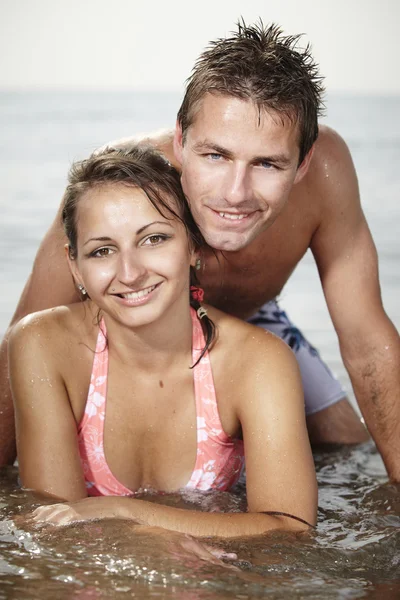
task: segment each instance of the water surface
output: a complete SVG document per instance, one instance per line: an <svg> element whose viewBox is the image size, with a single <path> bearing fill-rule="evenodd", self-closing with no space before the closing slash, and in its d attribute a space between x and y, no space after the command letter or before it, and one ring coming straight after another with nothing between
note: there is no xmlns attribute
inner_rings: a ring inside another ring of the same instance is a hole
<svg viewBox="0 0 400 600"><path fill-rule="evenodd" d="M16 468L9 468L2 473L0 499L1 512L0 531L0 598L70 599L113 598L118 593L123 597L179 599L239 598L244 600L266 596L279 600L303 598L334 599L374 598L395 599L400 597L400 488L387 483L383 465L372 444L366 444L358 448L342 448L332 452L315 454L319 485L319 520L316 532L296 534L276 532L262 536L225 541L212 539L198 541L182 534L137 526L128 522L107 520L73 525L61 528L50 527L27 531L13 521L14 514L24 514L38 504L18 486ZM244 486L240 484L234 493L202 492L187 492L163 498L168 504L197 510L236 511L245 508ZM236 560L219 560L207 552L204 543L237 555Z"/></svg>

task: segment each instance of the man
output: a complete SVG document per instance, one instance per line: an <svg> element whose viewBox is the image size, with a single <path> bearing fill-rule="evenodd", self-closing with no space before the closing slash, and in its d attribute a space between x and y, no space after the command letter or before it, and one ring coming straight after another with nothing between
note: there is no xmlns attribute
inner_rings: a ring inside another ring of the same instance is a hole
<svg viewBox="0 0 400 600"><path fill-rule="evenodd" d="M234 37L214 42L201 56L189 81L181 108L174 137L167 135L143 140L157 145L182 171L182 184L195 218L209 246L202 256L199 278L205 290L207 302L242 318L246 318L285 337L287 330L296 332L274 301L309 246L314 254L332 320L339 337L341 353L367 426L379 449L391 479L400 481L400 425L399 402L400 380L400 343L398 334L383 310L380 294L376 251L360 205L356 175L348 149L341 138L329 128L321 129L319 137L317 120L322 94L321 80L308 50L300 51L296 48L297 37L284 38L278 28L240 24ZM367 440L366 433L340 386L312 348L297 334L298 343L292 346L298 358L304 382L307 422L312 443L357 443ZM29 312L77 300L63 255L64 238L58 216L38 251L33 270L17 309L14 321ZM13 420L10 393L4 387L3 408L3 463L14 458ZM5 363L6 339L1 347ZM7 367L3 363L4 381Z"/></svg>

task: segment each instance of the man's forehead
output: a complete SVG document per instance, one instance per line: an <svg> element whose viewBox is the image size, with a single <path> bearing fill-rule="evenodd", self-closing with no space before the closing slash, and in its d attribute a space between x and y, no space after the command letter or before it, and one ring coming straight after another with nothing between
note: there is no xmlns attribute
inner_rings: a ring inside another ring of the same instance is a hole
<svg viewBox="0 0 400 600"><path fill-rule="evenodd" d="M257 128L262 128L265 122L273 122L276 126L288 129L298 129L298 121L294 112L290 107L280 110L267 105L264 105L250 98L244 98L227 94L206 92L193 106L191 124L188 129L214 121L218 122L219 127L229 126L229 122L237 117L250 123Z"/></svg>
<svg viewBox="0 0 400 600"><path fill-rule="evenodd" d="M201 102L198 107L191 124L186 133L186 140L191 142L198 150L208 150L226 155L229 150L236 152L248 151L252 156L262 157L271 154L291 154L298 151L300 137L299 124L285 114L270 108L259 105L251 99L243 99L232 96L208 94Z"/></svg>

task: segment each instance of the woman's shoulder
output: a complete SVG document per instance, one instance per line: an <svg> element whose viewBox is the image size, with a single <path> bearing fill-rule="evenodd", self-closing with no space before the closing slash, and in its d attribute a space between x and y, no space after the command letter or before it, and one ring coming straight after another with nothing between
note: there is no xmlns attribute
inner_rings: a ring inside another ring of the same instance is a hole
<svg viewBox="0 0 400 600"><path fill-rule="evenodd" d="M296 409L304 412L300 371L294 353L287 344L274 334L229 315L210 309L209 313L216 326L218 332L216 342L210 353L215 385L221 414L230 415L233 408L239 420L252 408L265 406L276 418L278 412L282 417L283 411ZM280 403L276 402L276 397L280 397Z"/></svg>
<svg viewBox="0 0 400 600"><path fill-rule="evenodd" d="M280 366L298 364L292 351L286 343L273 333L251 324L238 318L210 307L209 312L211 318L215 323L217 331L217 344L220 348L222 353L229 349L229 362L239 363L243 366L255 369L261 364L265 366L266 362L274 370Z"/></svg>
<svg viewBox="0 0 400 600"><path fill-rule="evenodd" d="M43 350L51 352L54 342L58 345L64 344L67 340L77 335L79 331L82 331L82 324L86 320L83 307L78 304L55 307L39 311L29 314L24 317L14 325L11 331L9 341L10 345L17 344L19 345L24 344L31 346L38 346Z"/></svg>

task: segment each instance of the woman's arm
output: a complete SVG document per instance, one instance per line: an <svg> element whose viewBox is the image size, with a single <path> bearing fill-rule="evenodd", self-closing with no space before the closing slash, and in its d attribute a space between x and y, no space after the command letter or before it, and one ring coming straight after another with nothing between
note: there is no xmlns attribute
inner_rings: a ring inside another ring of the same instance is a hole
<svg viewBox="0 0 400 600"><path fill-rule="evenodd" d="M20 475L23 486L45 495L65 500L77 500L87 496L77 443L77 428L64 382L56 363L63 359L62 354L65 348L62 339L55 334L48 311L27 316L15 326L9 339L9 371L15 411L17 447Z"/></svg>
<svg viewBox="0 0 400 600"><path fill-rule="evenodd" d="M245 447L248 509L253 512L272 511L288 513L315 525L317 516L318 491L314 464L306 425L302 382L297 362L292 351L284 342L272 335L258 329L252 333L251 343L244 354L247 362L242 361L242 371L246 376L243 393L238 409L239 418L241 422Z"/></svg>
<svg viewBox="0 0 400 600"><path fill-rule="evenodd" d="M247 480L248 513L207 513L170 507L136 499L108 497L88 499L79 502L42 507L35 511L33 520L62 525L77 521L100 518L114 518L131 519L142 525L161 527L198 536L234 537L261 534L274 529L283 529L295 531L307 529L305 521L313 526L316 522L317 498L317 488L314 467L305 422L301 381L296 361L291 351L284 343L273 336L252 328L251 337L245 347L241 345L240 356L236 357L237 367L231 364L231 371L241 373L240 380L231 385L238 415L242 426L245 448ZM264 514L269 511L288 514L294 517L280 515ZM231 354L230 361L236 360Z"/></svg>
<svg viewBox="0 0 400 600"><path fill-rule="evenodd" d="M299 531L308 529L307 525L289 517L267 515L260 513L208 513L171 507L133 498L108 496L104 497L88 498L79 501L40 507L33 512L33 520L38 523L44 522L60 526L76 522L97 519L120 519L133 520L139 525L160 527L167 529L200 537L209 537L213 536L226 538L259 535L275 529L281 529L293 531Z"/></svg>

